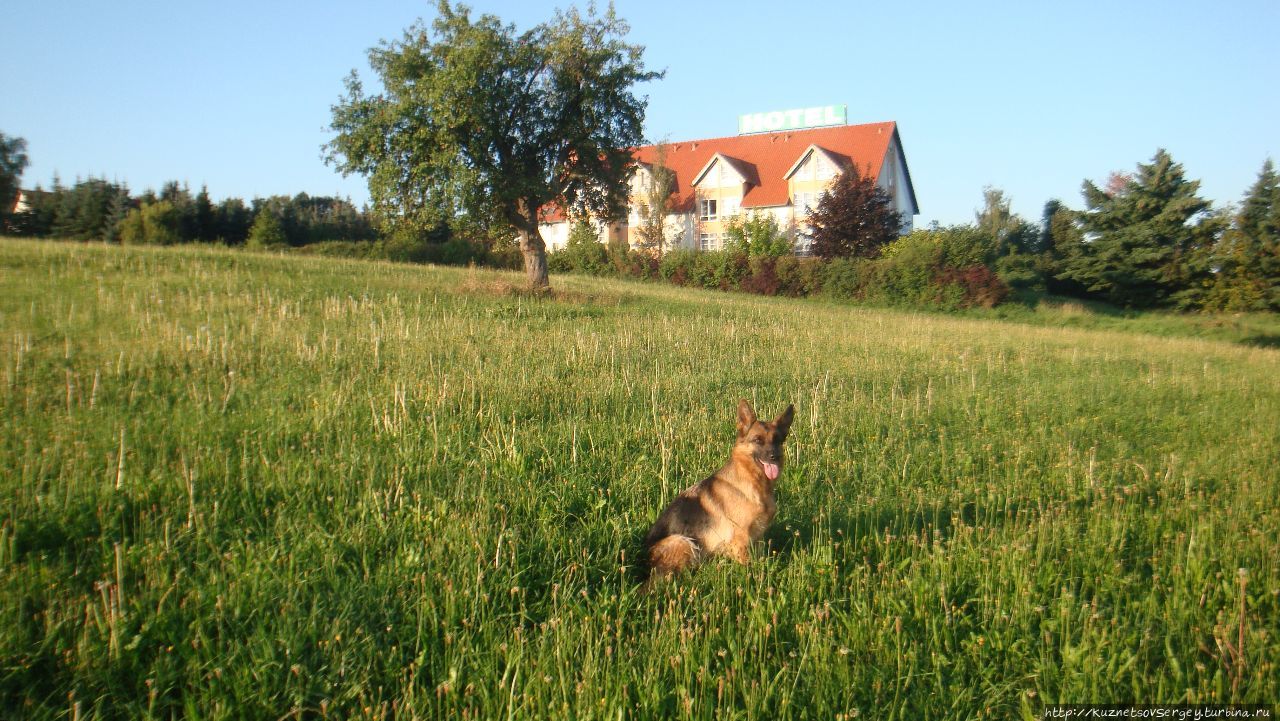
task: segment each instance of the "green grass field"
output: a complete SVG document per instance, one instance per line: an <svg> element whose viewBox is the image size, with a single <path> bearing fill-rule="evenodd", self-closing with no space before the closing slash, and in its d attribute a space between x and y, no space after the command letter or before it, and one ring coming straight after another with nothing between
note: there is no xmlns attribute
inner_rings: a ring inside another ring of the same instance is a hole
<svg viewBox="0 0 1280 721"><path fill-rule="evenodd" d="M810 719L1033 718L1051 702L1273 703L1280 698L1280 513L1280 349L1108 329L1057 328L561 276L554 299L522 297L512 274L192 249L134 249L0 240L0 718L673 718ZM726 459L739 396L770 416L797 404L775 522L749 568L718 562L647 596L638 590L640 539L667 499Z"/></svg>

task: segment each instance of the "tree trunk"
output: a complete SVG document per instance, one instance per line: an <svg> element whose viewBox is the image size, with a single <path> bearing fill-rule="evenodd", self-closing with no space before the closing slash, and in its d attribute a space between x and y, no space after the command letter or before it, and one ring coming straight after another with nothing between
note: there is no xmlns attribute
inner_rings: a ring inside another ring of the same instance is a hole
<svg viewBox="0 0 1280 721"><path fill-rule="evenodd" d="M550 291L545 243L535 225L535 230L520 232L520 245L523 256L526 274L530 289L535 292L546 292Z"/></svg>

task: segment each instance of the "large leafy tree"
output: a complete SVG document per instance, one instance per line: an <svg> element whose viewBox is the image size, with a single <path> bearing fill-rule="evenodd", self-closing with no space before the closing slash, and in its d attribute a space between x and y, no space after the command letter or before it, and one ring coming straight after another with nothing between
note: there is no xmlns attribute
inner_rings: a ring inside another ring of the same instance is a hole
<svg viewBox="0 0 1280 721"><path fill-rule="evenodd" d="M988 185L983 191L983 207L975 213L975 221L978 229L988 234L998 242L1002 242L1007 236L1014 232L1018 225L1022 222L1020 218L1012 212L1010 199L1006 197L1003 190Z"/></svg>
<svg viewBox="0 0 1280 721"><path fill-rule="evenodd" d="M422 21L409 28L400 40L370 50L370 64L383 90L369 95L354 71L346 81L347 95L332 109L334 138L328 145L328 157L342 172L366 174L375 211L393 227L422 233L462 214L483 225L508 227L519 236L529 282L536 290L548 287L545 244L537 228L545 207L554 205L571 212L609 219L621 215L634 165L631 148L641 143L645 101L633 94L633 85L661 76L644 68L641 47L624 42L629 27L609 9L605 12L569 10L523 33L489 14L473 19L468 8L440 0L437 19L428 27Z"/></svg>
<svg viewBox="0 0 1280 721"><path fill-rule="evenodd" d="M808 218L809 232L812 239L812 252L822 258L849 257L870 257L876 255L883 247L899 237L903 222L902 214L894 210L891 196L877 185L873 178L859 173L856 168L850 168L840 176L822 196Z"/></svg>
<svg viewBox="0 0 1280 721"><path fill-rule="evenodd" d="M1011 210L1011 201L1001 189L987 185L983 192L983 207L975 212L975 222L978 229L993 240L998 251L1002 255L1021 253L1034 253L1039 251L1039 229Z"/></svg>
<svg viewBox="0 0 1280 721"><path fill-rule="evenodd" d="M23 138L7 136L0 132L0 229L6 226L17 199L20 179L28 163L26 152L26 142Z"/></svg>
<svg viewBox="0 0 1280 721"><path fill-rule="evenodd" d="M1197 195L1200 182L1186 179L1182 166L1161 148L1149 164L1138 164L1136 174L1114 181L1105 190L1086 180L1082 186L1086 209L1076 217L1086 240L1064 262L1060 277L1079 283L1088 291L1120 305L1137 307L1168 305L1179 301L1181 295L1194 289L1209 269L1201 260L1222 228L1219 219L1208 212L1211 204Z"/></svg>

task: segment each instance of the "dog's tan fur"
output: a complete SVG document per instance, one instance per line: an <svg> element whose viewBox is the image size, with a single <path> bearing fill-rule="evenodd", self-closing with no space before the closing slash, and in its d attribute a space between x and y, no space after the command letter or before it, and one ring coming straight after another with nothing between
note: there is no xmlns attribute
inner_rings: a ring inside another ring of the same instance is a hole
<svg viewBox="0 0 1280 721"><path fill-rule="evenodd" d="M782 444L786 438L794 416L794 406L790 405L773 421L759 421L749 402L741 400L738 407L737 436L728 462L711 476L683 491L668 505L647 534L645 542L652 577L664 577L692 567L709 555L723 555L745 564L749 559L750 544L761 537L776 513L774 492L783 464Z"/></svg>

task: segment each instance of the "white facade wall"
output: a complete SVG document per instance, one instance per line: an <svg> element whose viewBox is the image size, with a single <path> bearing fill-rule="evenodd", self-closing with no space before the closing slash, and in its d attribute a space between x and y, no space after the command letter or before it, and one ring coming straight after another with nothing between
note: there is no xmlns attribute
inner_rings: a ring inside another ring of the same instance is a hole
<svg viewBox="0 0 1280 721"><path fill-rule="evenodd" d="M913 208L905 169L903 165L901 152L896 141L892 141L886 151L877 185L890 194L894 201L895 210L903 215L903 227L901 233L905 235L913 231Z"/></svg>
<svg viewBox="0 0 1280 721"><path fill-rule="evenodd" d="M548 251L553 251L563 247L566 244L570 225L568 222L560 222L539 224L539 231L546 245Z"/></svg>
<svg viewBox="0 0 1280 721"><path fill-rule="evenodd" d="M913 231L913 207L901 151L896 140L888 145L877 184L893 198L895 209L903 215L902 235ZM669 248L697 249L699 245L696 200L693 211L667 214L664 223ZM726 188L740 194L745 191L745 179L730 165L717 159L698 184L698 189ZM793 205L740 208L739 216L771 215L780 228L798 231L803 222ZM796 177L817 180L828 180L835 177L836 169L825 155L815 152L797 170ZM540 224L540 230L550 252L566 246L571 225L568 221ZM634 232L643 223L638 206L632 205L624 221L634 248ZM649 181L649 170L642 165L631 181L632 197L640 196ZM599 242L608 242L608 225L594 221Z"/></svg>
<svg viewBox="0 0 1280 721"><path fill-rule="evenodd" d="M568 237L572 227L572 223L568 221L560 221L556 222L539 224L539 231L549 252L563 248L567 243ZM602 243L608 243L608 225L597 221L590 221L596 230L597 240Z"/></svg>

